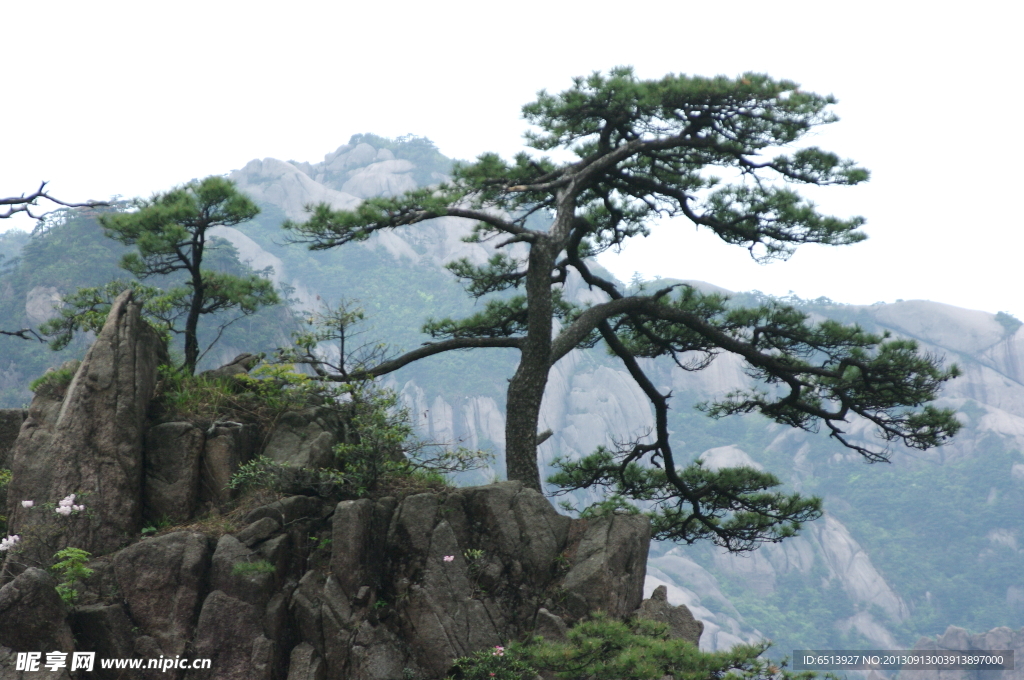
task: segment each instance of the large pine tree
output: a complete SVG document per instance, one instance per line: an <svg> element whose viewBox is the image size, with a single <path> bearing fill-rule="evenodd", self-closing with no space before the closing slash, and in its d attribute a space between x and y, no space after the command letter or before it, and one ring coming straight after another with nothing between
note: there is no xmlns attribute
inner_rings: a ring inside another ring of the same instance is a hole
<svg viewBox="0 0 1024 680"><path fill-rule="evenodd" d="M792 534L801 522L820 515L820 501L768 491L780 482L770 474L747 469L712 472L695 463L680 470L673 456L667 424L668 395L656 389L637 359L666 355L688 370L701 369L722 352L736 353L768 388L735 394L705 407L712 416L757 412L784 424L813 431L823 424L834 438L874 461L888 458L890 441L922 449L943 443L959 429L952 412L926 405L955 371L920 353L913 342L886 338L832 322L813 323L800 311L773 303L750 309L731 309L724 298L680 286L633 291L593 270L590 258L633 237L646 235L652 219L677 216L745 249L759 261L787 258L800 243L843 245L863 240L862 217L843 219L822 214L792 187L802 185L851 185L866 181L869 172L820 148L797 145L815 127L836 121L829 108L834 98L801 91L795 83L751 73L735 79L669 75L658 80L639 80L629 67L575 79L572 88L556 95L543 92L522 110L535 129L525 136L534 150L570 150L577 159L565 163L521 152L510 163L491 153L454 168L450 182L389 198L372 198L349 212L316 205L305 224L287 224L297 240L321 250L365 239L377 231L412 226L445 215L475 220L474 240L491 240L499 252L483 267L459 260L448 267L476 298L514 289L517 294L489 298L483 311L466 319L430 321L424 329L434 339L419 349L342 379L382 375L424 357L451 350L497 347L520 349L520 361L507 393L506 456L508 477L540 489L537 455L539 410L551 367L571 350L603 341L649 397L657 418L654 436L614 451L601 450L581 461L564 463L556 481L567 489L605 485L621 496L657 502L655 535L689 541L707 537L731 549L745 549ZM568 303L560 293L571 271L607 298L586 308ZM868 419L884 442L881 447L864 446L844 435L851 418ZM552 218L549 228L533 228L537 213ZM525 257L510 254L512 244L525 244ZM763 153L788 148L769 159ZM715 172L736 179L723 182Z"/></svg>

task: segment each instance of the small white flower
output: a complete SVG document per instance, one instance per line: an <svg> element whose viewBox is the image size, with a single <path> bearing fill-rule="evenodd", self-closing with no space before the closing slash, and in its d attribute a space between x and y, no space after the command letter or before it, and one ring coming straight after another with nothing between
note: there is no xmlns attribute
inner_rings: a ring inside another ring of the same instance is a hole
<svg viewBox="0 0 1024 680"><path fill-rule="evenodd" d="M446 562L451 562L455 559L454 555L443 556L443 561Z"/></svg>
<svg viewBox="0 0 1024 680"><path fill-rule="evenodd" d="M34 501L30 500L22 500L21 503L22 507L26 508L30 508L34 506Z"/></svg>

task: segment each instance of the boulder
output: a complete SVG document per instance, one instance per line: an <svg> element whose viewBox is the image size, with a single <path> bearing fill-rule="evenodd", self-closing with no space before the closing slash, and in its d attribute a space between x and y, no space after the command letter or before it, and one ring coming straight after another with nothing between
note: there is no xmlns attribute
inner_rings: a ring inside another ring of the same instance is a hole
<svg viewBox="0 0 1024 680"><path fill-rule="evenodd" d="M236 494L228 485L232 477L241 465L251 460L259 443L258 430L257 425L225 421L217 421L207 430L199 479L199 499L217 505L224 503L232 499Z"/></svg>
<svg viewBox="0 0 1024 680"><path fill-rule="evenodd" d="M221 591L215 590L205 598L197 627L194 646L194 658L211 659L210 669L189 670L185 677L189 680L213 679L222 680L271 680L273 668L274 644L264 636L260 611L252 605L227 595Z"/></svg>
<svg viewBox="0 0 1024 680"><path fill-rule="evenodd" d="M405 499L393 509L385 543L381 545L375 528L387 507L375 506L375 517L365 531L372 553L383 550L383 568L369 573L384 573L378 596L393 600L398 613L395 631L409 646L410 664L423 669L429 676L443 677L457 657L511 639L533 629L546 591L557 586L557 557L566 548L571 520L557 513L542 495L516 481L464 488L445 496L422 494ZM366 511L352 514L354 523L367 527ZM332 564L335 569L345 560L336 556ZM347 550L336 541L331 547L340 552ZM374 643L385 649L384 639ZM335 512L336 532L340 520ZM393 605L386 601L385 612Z"/></svg>
<svg viewBox="0 0 1024 680"><path fill-rule="evenodd" d="M641 515L614 515L589 521L576 551L576 557L562 584L569 612L577 619L592 611L599 609L616 618L626 618L639 607L642 600L650 535L649 519Z"/></svg>
<svg viewBox="0 0 1024 680"><path fill-rule="evenodd" d="M348 680L389 680L393 678L414 677L420 676L414 671L415 663L408 654L408 646L386 627L381 625L374 626L368 621L363 621L356 633L350 652L349 670L344 677Z"/></svg>
<svg viewBox="0 0 1024 680"><path fill-rule="evenodd" d="M313 646L308 643L304 642L296 646L291 652L287 680L325 680L325 667L320 657Z"/></svg>
<svg viewBox="0 0 1024 680"><path fill-rule="evenodd" d="M314 497L298 495L286 498L257 508L248 513L244 520L247 525L265 518L271 518L283 525L287 525L305 519L319 519L329 514L329 510L325 513L324 503L319 499Z"/></svg>
<svg viewBox="0 0 1024 680"><path fill-rule="evenodd" d="M548 641L562 643L568 641L568 629L562 618L552 613L545 608L540 608L538 611L534 630L534 634L543 638Z"/></svg>
<svg viewBox="0 0 1024 680"><path fill-rule="evenodd" d="M289 609L300 639L311 644L329 669L328 677L345 677L343 673L348 663L352 635L351 630L355 624L351 605L334 578L318 570L309 570L302 578L292 594Z"/></svg>
<svg viewBox="0 0 1024 680"><path fill-rule="evenodd" d="M144 518L149 521L168 521L173 524L185 522L192 517L198 500L200 471L205 442L205 435L203 430L188 422L169 422L155 425L147 430L145 442L144 488Z"/></svg>
<svg viewBox="0 0 1024 680"><path fill-rule="evenodd" d="M125 291L115 300L102 330L75 374L52 427L43 418L37 422L34 415L46 410L47 405L32 407L14 448L8 507L11 532L22 534L25 553L43 563L50 559L52 552L26 538L34 532L54 531L54 514L41 512L41 507L23 509L19 501L29 499L39 504L58 501L74 492L89 510L56 527L64 545L73 545L96 555L112 552L138 534L142 520L143 444L147 413L157 380L157 366L168 361L162 338L141 318L141 304L133 301L131 291Z"/></svg>
<svg viewBox="0 0 1024 680"><path fill-rule="evenodd" d="M273 595L277 584L276 571L235 571L240 565L257 564L264 560L262 556L252 551L232 535L224 535L219 540L211 562L210 589L221 591L228 595L249 603L263 611Z"/></svg>
<svg viewBox="0 0 1024 680"><path fill-rule="evenodd" d="M132 624L122 603L106 605L100 604L75 607L72 618L72 629L79 649L95 652L97 658L131 658L135 656L133 642ZM130 669L103 669L99 663L95 663L93 671L88 677L100 680L132 680L138 676L138 672Z"/></svg>
<svg viewBox="0 0 1024 680"><path fill-rule="evenodd" d="M668 603L666 585L656 587L650 598L643 600L635 614L636 618L643 618L668 624L670 637L686 640L699 647L700 638L704 627L703 622L696 620L686 605L674 606Z"/></svg>
<svg viewBox="0 0 1024 680"><path fill-rule="evenodd" d="M153 638L164 655L171 656L183 653L193 633L199 604L205 590L211 552L208 539L201 534L181 531L141 541L119 552L114 558L114 571L121 595L128 608L129 614L142 633Z"/></svg>
<svg viewBox="0 0 1024 680"><path fill-rule="evenodd" d="M7 456L7 467L14 468L15 447L19 446L29 451L45 450L50 444L63 401L63 395L58 397L45 390L40 390L33 398L13 445ZM20 500L35 500L34 495L20 495L25 493L34 494L34 487L31 483L25 484L15 484L14 478L4 491L5 502L0 513L8 516L7 533L14 533L13 522L16 513L21 509ZM49 459L45 457L36 458L30 455L20 458L18 480L44 480L49 473ZM21 570L18 562L8 559L3 564L3 569L0 573L0 584ZM73 365L77 366L78 362L66 362L64 366L69 368Z"/></svg>
<svg viewBox="0 0 1024 680"><path fill-rule="evenodd" d="M46 572L37 568L28 568L0 589L0 648L6 647L15 652L46 652L56 650L69 653L74 651L74 640L71 629L67 623L64 604L55 589L56 581Z"/></svg>
<svg viewBox="0 0 1024 680"><path fill-rule="evenodd" d="M300 411L289 411L281 415L263 450L263 455L277 462L299 468L317 468L329 466L334 458L333 447L344 438L342 421L336 408L318 406L304 409Z"/></svg>
<svg viewBox="0 0 1024 680"><path fill-rule="evenodd" d="M251 547L269 538L281 529L280 523L270 517L263 517L240 531L235 535L236 539L247 547Z"/></svg>

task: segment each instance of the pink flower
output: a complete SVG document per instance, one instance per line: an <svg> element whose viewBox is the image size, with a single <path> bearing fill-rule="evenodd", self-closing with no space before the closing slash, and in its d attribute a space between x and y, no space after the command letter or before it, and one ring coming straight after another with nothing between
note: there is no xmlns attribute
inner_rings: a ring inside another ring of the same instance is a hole
<svg viewBox="0 0 1024 680"><path fill-rule="evenodd" d="M494 647L494 651L492 653L493 656L498 656L500 657L504 655L504 647L499 645Z"/></svg>
<svg viewBox="0 0 1024 680"><path fill-rule="evenodd" d="M34 503L34 501L30 500L23 500L22 502L21 500L21 505L25 508L29 508L33 507Z"/></svg>
<svg viewBox="0 0 1024 680"><path fill-rule="evenodd" d="M450 562L454 561L455 557L454 555L443 556L443 561L446 562Z"/></svg>

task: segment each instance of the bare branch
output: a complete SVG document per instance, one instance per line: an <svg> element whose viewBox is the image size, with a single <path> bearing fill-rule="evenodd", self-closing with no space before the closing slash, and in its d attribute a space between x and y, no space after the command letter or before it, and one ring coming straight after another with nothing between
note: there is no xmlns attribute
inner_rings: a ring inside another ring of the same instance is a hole
<svg viewBox="0 0 1024 680"><path fill-rule="evenodd" d="M465 349L494 347L499 348L519 348L522 342L522 338L512 337L480 337L478 338L455 338L438 342L426 343L421 347L406 353L396 358L382 363L374 367L350 372L347 376L333 375L327 377L328 380L338 382L353 382L376 378L395 371L418 360L444 352Z"/></svg>
<svg viewBox="0 0 1024 680"><path fill-rule="evenodd" d="M35 339L41 342L46 342L35 330L28 328L24 328L18 331L10 331L0 330L0 335L4 335L17 337L28 340Z"/></svg>
<svg viewBox="0 0 1024 680"><path fill-rule="evenodd" d="M0 198L0 206L9 206L4 212L0 212L0 219L10 218L19 213L23 213L33 219L39 219L44 215L31 213L31 208L36 207L39 200L47 200L60 206L71 208L94 207L110 206L108 202L89 201L84 203L69 203L51 196L46 189L47 182L43 181L38 189L31 194L5 198Z"/></svg>

